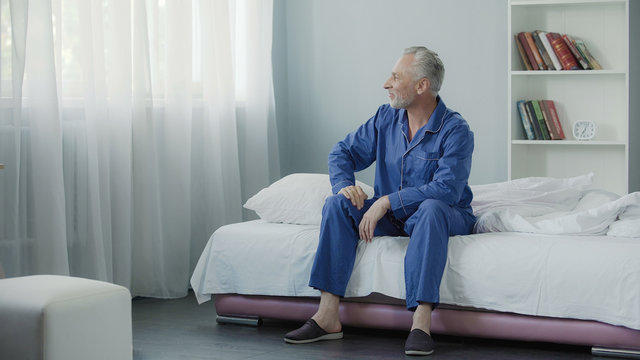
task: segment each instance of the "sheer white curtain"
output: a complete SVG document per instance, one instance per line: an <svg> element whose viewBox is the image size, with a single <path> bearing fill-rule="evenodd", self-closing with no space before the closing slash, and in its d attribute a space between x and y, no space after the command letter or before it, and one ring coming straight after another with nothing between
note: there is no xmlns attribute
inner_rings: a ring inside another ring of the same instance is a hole
<svg viewBox="0 0 640 360"><path fill-rule="evenodd" d="M272 1L251 0L0 0L0 162L6 165L0 172L0 262L7 276L48 273L65 274L109 281L129 287L134 295L170 298L186 295L189 276L208 237L219 225L242 220L242 196L256 191L279 176L271 65Z"/></svg>

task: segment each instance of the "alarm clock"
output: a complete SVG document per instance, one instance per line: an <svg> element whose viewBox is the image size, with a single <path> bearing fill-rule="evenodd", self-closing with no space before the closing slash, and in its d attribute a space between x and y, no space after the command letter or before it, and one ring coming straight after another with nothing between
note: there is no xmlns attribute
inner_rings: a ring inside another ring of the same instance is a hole
<svg viewBox="0 0 640 360"><path fill-rule="evenodd" d="M590 140L594 138L596 130L596 124L592 121L585 120L581 120L573 123L572 131L575 139L580 140Z"/></svg>

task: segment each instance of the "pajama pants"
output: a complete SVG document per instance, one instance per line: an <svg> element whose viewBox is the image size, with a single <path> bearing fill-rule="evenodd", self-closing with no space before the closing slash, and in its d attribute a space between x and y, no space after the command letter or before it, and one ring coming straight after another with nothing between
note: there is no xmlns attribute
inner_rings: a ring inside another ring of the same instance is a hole
<svg viewBox="0 0 640 360"><path fill-rule="evenodd" d="M410 240L404 261L404 266L407 309L414 311L420 302L430 303L436 306L439 302L439 289L447 257L448 236L469 234L475 221L475 217L468 210L450 206L440 200L426 199L415 212L403 222L394 218L388 212L378 223L374 232L374 236L409 236ZM359 235L358 226L364 214L376 199L367 199L363 208L359 211L344 195L338 194L327 199L323 208L319 243L310 278L309 286L343 297L354 266Z"/></svg>

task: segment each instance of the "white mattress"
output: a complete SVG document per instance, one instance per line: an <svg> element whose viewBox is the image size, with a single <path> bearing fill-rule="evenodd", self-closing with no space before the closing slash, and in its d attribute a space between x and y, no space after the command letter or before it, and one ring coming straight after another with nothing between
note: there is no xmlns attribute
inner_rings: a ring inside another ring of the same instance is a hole
<svg viewBox="0 0 640 360"><path fill-rule="evenodd" d="M600 236L545 235L521 233L485 233L450 237L447 263L440 291L441 303L531 315L594 320L640 330L640 238ZM215 293L233 293L255 295L293 296L318 296L318 292L307 285L318 241L319 227L311 225L278 224L258 220L223 226L212 235L201 256L191 279L191 284L199 302L207 301ZM346 297L358 297L378 293L400 299L405 299L403 261L409 238L399 237L377 237L370 243L360 242L355 265L346 293Z"/></svg>

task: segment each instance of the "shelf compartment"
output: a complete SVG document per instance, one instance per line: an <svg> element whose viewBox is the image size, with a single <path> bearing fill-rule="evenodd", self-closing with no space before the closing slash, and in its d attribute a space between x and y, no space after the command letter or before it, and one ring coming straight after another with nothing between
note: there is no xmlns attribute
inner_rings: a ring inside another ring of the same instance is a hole
<svg viewBox="0 0 640 360"><path fill-rule="evenodd" d="M585 141L571 140L512 140L512 145L531 145L535 146L540 145L548 146L546 145L570 146L626 146L626 142L616 141L597 141L589 140Z"/></svg>
<svg viewBox="0 0 640 360"><path fill-rule="evenodd" d="M562 76L522 76L512 77L511 86L511 112L512 140L525 140L519 113L516 104L517 100L538 100L545 99L554 101L566 140L574 140L572 133L572 123L579 120L590 120L596 122L597 130L594 140L600 141L627 142L627 125L628 107L626 89L626 77L622 74L597 77L583 76L566 77Z"/></svg>
<svg viewBox="0 0 640 360"><path fill-rule="evenodd" d="M545 176L562 178L582 175L590 172L594 172L594 188L602 188L620 194L625 194L627 190L627 171L625 151L625 146L615 145L584 146L580 145L572 146L539 146L532 144L522 144L512 147L511 166L510 178L514 179L532 176Z"/></svg>
<svg viewBox="0 0 640 360"><path fill-rule="evenodd" d="M625 75L627 71L621 70L517 70L511 72L511 75L516 76L587 76L610 75Z"/></svg>
<svg viewBox="0 0 640 360"><path fill-rule="evenodd" d="M535 6L544 5L553 6L576 5L606 5L618 3L624 4L624 0L565 0L561 1L555 0L513 0L511 3L512 6Z"/></svg>
<svg viewBox="0 0 640 360"><path fill-rule="evenodd" d="M511 70L525 70L514 42L514 35L524 31L529 32L538 30L568 34L585 42L589 50L604 69L627 69L626 63L628 39L626 24L626 1L578 1L574 2L528 1L511 2L511 32L510 36L511 58Z"/></svg>

